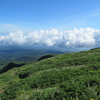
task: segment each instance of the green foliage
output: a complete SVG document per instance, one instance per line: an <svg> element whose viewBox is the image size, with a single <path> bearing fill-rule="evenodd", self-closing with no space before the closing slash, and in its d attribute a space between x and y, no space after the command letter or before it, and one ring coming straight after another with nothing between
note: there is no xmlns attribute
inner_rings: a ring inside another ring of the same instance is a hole
<svg viewBox="0 0 100 100"><path fill-rule="evenodd" d="M19 64L11 62L7 65L8 66L3 67L1 71L0 70L0 74L5 72L11 69L16 67L20 67L26 64L24 63L17 63Z"/></svg>
<svg viewBox="0 0 100 100"><path fill-rule="evenodd" d="M23 66L18 68L14 68L0 75L0 96L2 100L92 100L90 99L99 100L100 98L100 58L98 54L100 54L100 49L94 49L92 50L87 51L72 53L59 55L55 55L55 56L50 58L28 63L27 64Z"/></svg>
<svg viewBox="0 0 100 100"><path fill-rule="evenodd" d="M64 92L59 91L58 89L54 87L55 88L50 88L39 91L38 90L33 92L30 96L28 100L60 100L64 100L63 93ZM63 99L62 99L62 98L63 98Z"/></svg>

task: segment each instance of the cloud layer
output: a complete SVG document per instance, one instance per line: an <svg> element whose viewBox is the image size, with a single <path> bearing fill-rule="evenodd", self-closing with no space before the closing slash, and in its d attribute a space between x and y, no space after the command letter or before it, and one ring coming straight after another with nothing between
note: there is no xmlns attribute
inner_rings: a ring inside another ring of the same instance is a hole
<svg viewBox="0 0 100 100"><path fill-rule="evenodd" d="M68 30L64 32L61 32L55 29L48 30L44 30L36 31L30 33L24 34L24 32L20 30L16 32L12 32L9 34L4 36L0 36L0 45L13 45L17 44L21 45L25 44L29 45L33 45L37 44L42 45L52 46L65 47L69 48L74 47L79 47L77 48L86 47L96 47L100 46L100 30L96 30L91 28L87 28L83 29L84 28L76 29L76 28L72 30Z"/></svg>

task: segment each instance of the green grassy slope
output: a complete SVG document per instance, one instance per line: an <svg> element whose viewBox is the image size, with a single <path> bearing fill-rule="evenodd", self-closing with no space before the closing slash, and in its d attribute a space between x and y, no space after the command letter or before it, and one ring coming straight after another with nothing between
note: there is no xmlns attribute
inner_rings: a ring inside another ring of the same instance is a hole
<svg viewBox="0 0 100 100"><path fill-rule="evenodd" d="M0 74L0 94L1 100L92 100L90 99L96 100L100 100L100 49L98 48L99 49L95 49L87 51L71 53L66 54L52 55L55 57L52 57L38 61L27 63L21 67L15 68L12 69L4 73Z"/></svg>

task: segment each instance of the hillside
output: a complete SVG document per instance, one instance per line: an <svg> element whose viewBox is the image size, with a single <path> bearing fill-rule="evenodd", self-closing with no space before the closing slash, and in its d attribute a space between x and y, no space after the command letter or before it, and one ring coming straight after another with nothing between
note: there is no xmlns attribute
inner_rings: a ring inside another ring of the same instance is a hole
<svg viewBox="0 0 100 100"><path fill-rule="evenodd" d="M87 51L77 52L65 54L60 54L48 56L43 56L39 59L37 61L26 63L26 64L19 67L16 66L16 64L14 64L15 67L1 74L0 75L0 96L1 100L100 100L100 48L96 48L98 49L92 49Z"/></svg>
<svg viewBox="0 0 100 100"><path fill-rule="evenodd" d="M71 51L67 50L66 51L54 49L52 48L53 49L48 49L46 46L44 50L43 47L37 46L0 46L0 71L3 65L4 66L8 64L10 62L14 62L18 63L21 62L19 63L24 62L29 62L37 60L39 58L44 55L49 54L61 54L66 53L73 52L75 51Z"/></svg>

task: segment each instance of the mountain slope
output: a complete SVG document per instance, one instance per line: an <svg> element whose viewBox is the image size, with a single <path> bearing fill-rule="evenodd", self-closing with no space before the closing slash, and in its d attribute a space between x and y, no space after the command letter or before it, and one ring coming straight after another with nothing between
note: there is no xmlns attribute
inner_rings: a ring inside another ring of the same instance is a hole
<svg viewBox="0 0 100 100"><path fill-rule="evenodd" d="M26 64L24 63L19 64L21 63L17 64L16 64L12 62L10 62L7 66L3 67L3 68L0 72L0 74L5 72L11 69L16 67L20 67Z"/></svg>
<svg viewBox="0 0 100 100"><path fill-rule="evenodd" d="M78 52L65 54L54 55L54 57L52 57L45 59L33 62L27 63L28 64L21 66L23 67L14 68L2 74L0 74L0 96L2 100L86 100L95 99L99 100L100 98L100 52L100 48L96 49L94 49L87 51Z"/></svg>
<svg viewBox="0 0 100 100"><path fill-rule="evenodd" d="M41 57L42 55L51 54L61 54L66 53L73 52L75 51L71 51L67 50L65 51L57 49L56 50L52 48L53 49L46 49L46 46L45 49L41 49L44 47L36 47L32 46L34 47L28 46L0 46L0 67L7 65L9 62L25 62L34 61Z"/></svg>

